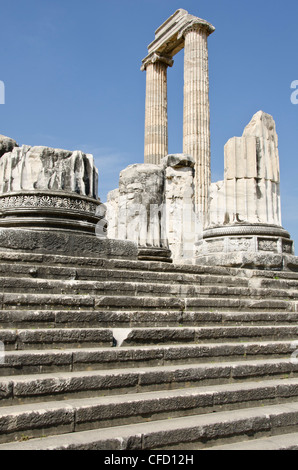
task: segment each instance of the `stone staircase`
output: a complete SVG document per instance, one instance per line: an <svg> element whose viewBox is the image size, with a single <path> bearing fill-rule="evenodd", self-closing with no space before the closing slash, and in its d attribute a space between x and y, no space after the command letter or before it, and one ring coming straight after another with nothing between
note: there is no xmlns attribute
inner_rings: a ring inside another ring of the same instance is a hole
<svg viewBox="0 0 298 470"><path fill-rule="evenodd" d="M168 263L114 260L8 252L0 254L0 339L5 345L5 361L0 366L0 450L87 449L116 450L180 449L298 449L298 360L294 357L298 338L298 273L248 270L218 267L176 266Z"/></svg>

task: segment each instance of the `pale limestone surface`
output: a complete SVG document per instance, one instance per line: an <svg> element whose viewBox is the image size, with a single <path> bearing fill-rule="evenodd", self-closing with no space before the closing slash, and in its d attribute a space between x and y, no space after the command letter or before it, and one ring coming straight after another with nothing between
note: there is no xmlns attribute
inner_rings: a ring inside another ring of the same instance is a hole
<svg viewBox="0 0 298 470"><path fill-rule="evenodd" d="M5 153L0 160L0 194L4 194L12 192L40 190L55 191L73 192L82 196L86 196L98 199L98 172L94 164L93 156L84 153L80 151L70 151L39 146L33 147L24 145L21 147L14 147L11 152Z"/></svg>
<svg viewBox="0 0 298 470"><path fill-rule="evenodd" d="M281 225L280 186L278 140L274 121L272 116L260 111L253 116L251 121L245 129L242 137L235 137L229 140L225 146L225 167L224 182L213 183L210 188L209 226L226 224L241 223Z"/></svg>
<svg viewBox="0 0 298 470"><path fill-rule="evenodd" d="M165 186L164 190L166 234L169 248L171 251L174 262L185 262L193 257L194 244L196 241L196 236L198 229L198 222L195 210L194 195L194 160L189 156L182 154L170 155L163 160L165 167Z"/></svg>
<svg viewBox="0 0 298 470"><path fill-rule="evenodd" d="M109 192L107 196L107 201L106 205L107 209L105 216L107 218L108 224L108 232L109 238L113 239L117 239L118 237L118 222L119 200L119 190L118 188L114 190Z"/></svg>
<svg viewBox="0 0 298 470"><path fill-rule="evenodd" d="M194 244L197 239L198 232L201 228L198 222L195 211L194 194L194 161L191 156L183 154L169 155L163 159L160 165L146 164L131 165L120 173L119 189L113 191L108 194L107 203L108 237L137 242L139 246L169 248L172 252L172 257L175 262L186 262L193 257Z"/></svg>
<svg viewBox="0 0 298 470"><path fill-rule="evenodd" d="M161 160L168 152L168 126L167 103L167 70L168 64L166 63L155 54L151 61L146 64L146 93L145 116L145 163L159 164Z"/></svg>
<svg viewBox="0 0 298 470"><path fill-rule="evenodd" d="M245 129L242 137L235 137L229 140L225 146L225 167L224 180L210 185L209 195L210 199L209 214L209 226L204 229L203 238L196 246L196 263L212 265L257 267L269 269L273 266L285 269L286 265L285 257L294 255L294 245L289 233L281 227L279 159L278 146L278 139L274 119L269 115L260 110L253 117Z"/></svg>
<svg viewBox="0 0 298 470"><path fill-rule="evenodd" d="M148 56L143 59L141 70L146 70L145 147L145 163L152 163L159 164L162 158L167 155L168 149L167 93L167 67L173 65L172 57L185 47L184 74L184 112L183 135L183 153L191 155L194 159L196 167L195 192L195 202L202 221L206 218L208 203L208 188L210 184L210 128L208 55L207 38L215 29L211 24L204 20L191 15L185 10L179 9L156 30L154 40L148 47Z"/></svg>
<svg viewBox="0 0 298 470"><path fill-rule="evenodd" d="M162 166L151 164L137 164L129 166L120 173L119 188L118 211L118 239L127 240L137 242L139 246L149 246L158 247L162 246L160 219L159 209L163 201L163 194L164 178ZM108 211L106 219L110 222L110 214Z"/></svg>
<svg viewBox="0 0 298 470"><path fill-rule="evenodd" d="M11 150L0 157L0 249L17 252L26 250L31 253L54 254L65 254L82 257L87 256L95 258L118 258L136 260L138 255L138 245L130 241L124 241L112 239L107 240L105 214L106 208L100 201L98 197L98 172L94 164L93 157L80 151L70 151L45 147L15 146L15 142L11 139L9 143Z"/></svg>
<svg viewBox="0 0 298 470"><path fill-rule="evenodd" d="M183 128L183 152L190 155L194 158L196 171L195 176L195 201L197 206L197 210L204 221L207 214L208 206L208 190L211 180L210 157L210 124L209 91L208 52L207 39L208 33L206 29L201 27L200 23L194 23L192 26L187 28L184 33L185 38L184 57L184 105Z"/></svg>
<svg viewBox="0 0 298 470"><path fill-rule="evenodd" d="M215 31L215 28L209 23L207 21L189 14L186 10L179 9L164 22L155 32L155 37L148 47L148 56L143 60L143 64L155 53L161 54L165 57L174 57L184 46L184 41L183 34L187 28L191 27L195 23L199 24L203 28L210 34Z"/></svg>

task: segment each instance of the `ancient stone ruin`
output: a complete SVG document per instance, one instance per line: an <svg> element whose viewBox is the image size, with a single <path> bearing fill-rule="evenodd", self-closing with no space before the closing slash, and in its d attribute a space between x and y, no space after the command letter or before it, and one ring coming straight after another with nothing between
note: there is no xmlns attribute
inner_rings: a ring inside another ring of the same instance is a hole
<svg viewBox="0 0 298 470"><path fill-rule="evenodd" d="M288 232L282 228L281 215L278 141L274 119L262 111L257 112L245 129L242 137L235 137L229 140L224 148L225 168L224 180L211 185L210 166L210 126L208 56L207 37L216 30L210 23L189 14L184 10L177 10L155 33L155 39L148 47L148 55L142 62L142 70L146 70L145 149L145 164L131 165L120 173L120 187L108 195L107 209L108 235L112 238L135 241L142 249L143 259L169 260L169 250L175 263L181 263L285 269L297 266L293 243ZM167 96L167 67L173 65L173 57L184 47L184 103L183 126L183 154L168 155Z"/></svg>
<svg viewBox="0 0 298 470"><path fill-rule="evenodd" d="M225 167L224 180L212 184L209 189L208 223L205 228L202 241L197 246L197 262L205 264L234 265L287 269L296 264L296 260L293 243L288 232L282 228L281 213L278 140L273 117L259 110L245 128L242 137L235 137L229 140L225 146Z"/></svg>
<svg viewBox="0 0 298 470"><path fill-rule="evenodd" d="M225 169L223 181L210 184L210 168L207 36L215 30L209 23L178 9L157 31L142 65L146 75L145 164L132 164L120 173L119 188L109 193L106 205L98 199L97 171L92 156L79 151L69 151L44 147L19 146L12 138L0 137L0 450L83 450L120 451L152 451L191 450L286 450L298 448L298 265L290 235L282 227L281 216L278 142L273 118L264 112L257 112L240 137L234 137L224 146ZM184 141L182 154L168 155L166 76L167 67L173 65L173 56L185 47Z"/></svg>
<svg viewBox="0 0 298 470"><path fill-rule="evenodd" d="M98 197L98 170L95 168L92 155L87 155L79 151L69 151L44 147L18 146L16 142L1 135L0 140L1 157L0 162L0 248L16 250L26 250L43 253L62 253L137 259L137 249L133 243L118 241L96 236L96 229L103 219L105 211L100 209L102 205Z"/></svg>

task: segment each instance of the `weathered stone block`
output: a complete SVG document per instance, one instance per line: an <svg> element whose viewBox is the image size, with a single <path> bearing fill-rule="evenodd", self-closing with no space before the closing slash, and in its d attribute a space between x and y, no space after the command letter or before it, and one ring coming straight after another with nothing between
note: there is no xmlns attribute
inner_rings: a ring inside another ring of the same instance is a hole
<svg viewBox="0 0 298 470"><path fill-rule="evenodd" d="M37 147L23 146L19 148L15 147L9 152L2 156L0 162L0 194L22 191L42 190L71 192L97 199L98 197L98 172L94 164L92 155L87 155L80 151L69 151L44 147Z"/></svg>

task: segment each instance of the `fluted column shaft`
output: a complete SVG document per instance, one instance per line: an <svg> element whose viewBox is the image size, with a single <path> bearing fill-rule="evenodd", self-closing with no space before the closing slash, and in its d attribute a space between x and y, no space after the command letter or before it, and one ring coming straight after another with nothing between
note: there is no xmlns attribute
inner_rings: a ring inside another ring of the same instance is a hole
<svg viewBox="0 0 298 470"><path fill-rule="evenodd" d="M146 93L145 116L145 134L144 157L145 163L159 164L162 158L168 154L168 124L167 101L167 70L168 64L161 60L156 60L157 59L146 64Z"/></svg>
<svg viewBox="0 0 298 470"><path fill-rule="evenodd" d="M194 24L191 28L187 29L184 34L185 41L184 48L184 106L183 129L183 153L191 155L195 161L195 198L198 213L202 215L203 222L208 210L208 192L211 179L210 158L210 123L209 90L208 51L207 38L209 33L207 29L198 24Z"/></svg>

